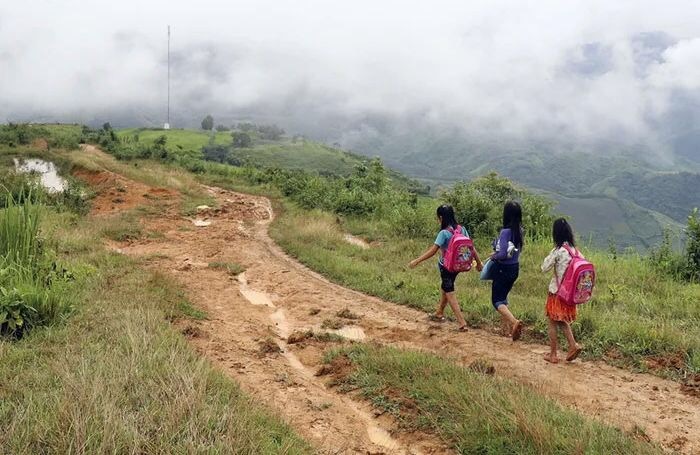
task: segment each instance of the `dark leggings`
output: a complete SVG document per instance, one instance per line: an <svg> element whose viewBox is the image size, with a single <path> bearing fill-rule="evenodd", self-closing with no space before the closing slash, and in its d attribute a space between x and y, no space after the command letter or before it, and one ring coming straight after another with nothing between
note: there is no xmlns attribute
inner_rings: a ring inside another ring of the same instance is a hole
<svg viewBox="0 0 700 455"><path fill-rule="evenodd" d="M493 307L497 310L500 305L508 305L508 295L517 279L519 274L519 264L501 264L497 262L493 265L494 268L492 286L492 293L491 298Z"/></svg>

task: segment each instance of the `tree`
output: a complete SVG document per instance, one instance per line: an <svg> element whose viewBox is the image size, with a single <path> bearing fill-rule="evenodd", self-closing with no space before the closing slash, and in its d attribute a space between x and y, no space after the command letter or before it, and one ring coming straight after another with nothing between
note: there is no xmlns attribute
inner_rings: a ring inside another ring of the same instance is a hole
<svg viewBox="0 0 700 455"><path fill-rule="evenodd" d="M698 210L696 207L688 218L686 233L687 237L686 250L687 271L690 279L700 279L700 215Z"/></svg>
<svg viewBox="0 0 700 455"><path fill-rule="evenodd" d="M229 131L229 129L227 126L220 124L215 127L215 128L217 132L220 132Z"/></svg>
<svg viewBox="0 0 700 455"><path fill-rule="evenodd" d="M213 129L214 125L214 120L212 116L211 115L207 115L201 122L201 126L203 130L211 131Z"/></svg>
<svg viewBox="0 0 700 455"><path fill-rule="evenodd" d="M249 134L245 132L234 132L230 135L232 136L232 146L235 148L249 148L252 144L252 140Z"/></svg>
<svg viewBox="0 0 700 455"><path fill-rule="evenodd" d="M276 125L263 125L258 127L258 131L262 139L269 140L278 140L286 132L280 128Z"/></svg>
<svg viewBox="0 0 700 455"><path fill-rule="evenodd" d="M202 150L203 154L205 160L209 161L213 161L223 163L226 161L228 154L228 148L224 145L218 144L210 145L204 146Z"/></svg>
<svg viewBox="0 0 700 455"><path fill-rule="evenodd" d="M241 122L236 125L233 129L237 129L244 132L251 132L256 130L256 125L250 122Z"/></svg>
<svg viewBox="0 0 700 455"><path fill-rule="evenodd" d="M105 122L102 127L104 131L108 131L112 130L111 124L109 122Z"/></svg>

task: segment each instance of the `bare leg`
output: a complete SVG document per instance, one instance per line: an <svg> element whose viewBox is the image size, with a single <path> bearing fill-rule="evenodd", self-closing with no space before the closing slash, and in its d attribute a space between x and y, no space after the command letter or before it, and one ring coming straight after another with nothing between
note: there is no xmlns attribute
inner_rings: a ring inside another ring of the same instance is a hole
<svg viewBox="0 0 700 455"><path fill-rule="evenodd" d="M546 360L552 363L557 363L559 362L557 350L558 349L557 330L557 322L549 318L548 332L550 344L550 353L545 355L545 360Z"/></svg>
<svg viewBox="0 0 700 455"><path fill-rule="evenodd" d="M447 298L445 291L441 290L441 294L437 309L435 315L435 316L439 318L444 316L444 311L447 304L448 303Z"/></svg>
<svg viewBox="0 0 700 455"><path fill-rule="evenodd" d="M466 327L466 322L463 317L460 306L459 305L456 296L454 292L445 293L446 298L456 318L460 328Z"/></svg>
<svg viewBox="0 0 700 455"><path fill-rule="evenodd" d="M512 314L509 309L507 305L499 305L497 309L497 310L509 325L512 331L512 328L518 321Z"/></svg>
<svg viewBox="0 0 700 455"><path fill-rule="evenodd" d="M498 312L502 315L500 316L506 320L510 327L510 335L513 341L516 341L520 338L523 326L522 322L515 318L509 310L507 305L498 305Z"/></svg>
<svg viewBox="0 0 700 455"><path fill-rule="evenodd" d="M503 336L510 337L512 329L512 327L510 323L504 315L499 312L501 319L501 332Z"/></svg>
<svg viewBox="0 0 700 455"><path fill-rule="evenodd" d="M567 361L571 361L576 359L581 351L581 348L575 340L570 324L567 322L560 322L563 331L567 339L569 348L567 355Z"/></svg>

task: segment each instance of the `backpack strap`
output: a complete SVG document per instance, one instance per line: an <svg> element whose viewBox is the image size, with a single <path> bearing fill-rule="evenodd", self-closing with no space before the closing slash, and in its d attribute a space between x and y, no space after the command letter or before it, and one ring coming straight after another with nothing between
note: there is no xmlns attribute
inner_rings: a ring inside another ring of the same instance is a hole
<svg viewBox="0 0 700 455"><path fill-rule="evenodd" d="M562 243L562 247L565 248L572 258L577 257L580 255L577 249L572 249L572 248L569 244L565 242L563 245Z"/></svg>
<svg viewBox="0 0 700 455"><path fill-rule="evenodd" d="M562 247L568 252L572 259L576 257L579 257L580 255L579 251L577 249L573 248L566 242L562 244ZM557 287L560 287L566 273L565 271L563 276L562 274L561 281L559 278L556 271L556 264L553 271L555 278L557 282ZM571 266L571 264L568 265Z"/></svg>
<svg viewBox="0 0 700 455"><path fill-rule="evenodd" d="M462 233L462 228L459 224L455 226L457 227L448 226L447 231L454 235L457 232Z"/></svg>

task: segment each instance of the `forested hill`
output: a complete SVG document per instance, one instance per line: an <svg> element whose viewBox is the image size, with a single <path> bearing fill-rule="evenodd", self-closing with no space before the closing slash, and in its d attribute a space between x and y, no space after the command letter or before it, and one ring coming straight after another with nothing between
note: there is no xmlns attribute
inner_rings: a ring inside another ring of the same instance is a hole
<svg viewBox="0 0 700 455"><path fill-rule="evenodd" d="M364 152L371 150L389 165L436 188L447 186L456 181L471 179L491 171L495 171L533 190L543 192L559 202L557 210L571 217L585 236L601 247L612 241L621 247L632 246L646 248L657 244L662 238L664 229L668 228L677 233L694 207L700 206L700 191L691 190L700 187L700 159L691 154L676 157L656 156L648 148L607 144L601 145L602 149L584 148L568 144L558 148L551 144L534 142L528 145L507 142L470 140L451 133L440 134L434 133L419 134L408 134L365 137L348 142L347 146Z"/></svg>

